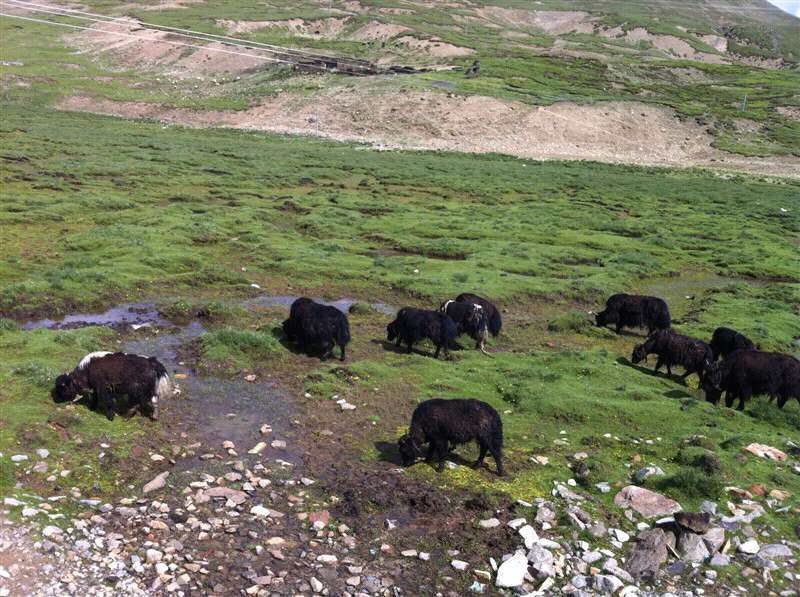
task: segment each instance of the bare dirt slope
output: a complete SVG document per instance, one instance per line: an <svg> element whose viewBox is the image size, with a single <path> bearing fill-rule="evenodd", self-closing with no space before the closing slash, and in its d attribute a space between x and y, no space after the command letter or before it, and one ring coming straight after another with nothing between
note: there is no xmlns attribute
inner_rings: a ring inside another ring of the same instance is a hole
<svg viewBox="0 0 800 597"><path fill-rule="evenodd" d="M59 104L60 109L91 112L130 118L141 118L194 127L226 127L296 134L315 134L341 141L359 141L389 148L444 150L474 153L499 153L535 159L591 160L612 163L677 166L705 166L784 176L800 177L800 161L795 158L745 158L721 152L711 147L712 138L703 127L692 121L679 119L672 110L640 103L612 102L584 105L565 103L539 107L480 96L461 97L432 92L366 93L362 90L332 90L313 98L285 92L268 98L255 107L241 111L175 109L152 103L101 100L83 96L72 96Z"/></svg>

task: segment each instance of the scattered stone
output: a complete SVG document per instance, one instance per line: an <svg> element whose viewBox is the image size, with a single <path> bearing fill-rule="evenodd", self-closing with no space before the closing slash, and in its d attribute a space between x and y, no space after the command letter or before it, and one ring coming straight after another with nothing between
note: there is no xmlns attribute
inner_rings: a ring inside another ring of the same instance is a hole
<svg viewBox="0 0 800 597"><path fill-rule="evenodd" d="M711 554L718 552L725 542L725 529L721 527L712 527L701 536L706 545L707 548Z"/></svg>
<svg viewBox="0 0 800 597"><path fill-rule="evenodd" d="M706 532L710 526L711 514L702 512L698 513L679 512L674 515L675 522L684 530L690 531L693 533L701 534Z"/></svg>
<svg viewBox="0 0 800 597"><path fill-rule="evenodd" d="M528 525L525 525L518 529L518 533L523 537L525 546L529 550L539 539L538 535L532 526Z"/></svg>
<svg viewBox="0 0 800 597"><path fill-rule="evenodd" d="M258 442L255 446L248 451L248 454L260 454L267 446L266 442L261 441L263 442Z"/></svg>
<svg viewBox="0 0 800 597"><path fill-rule="evenodd" d="M497 570L496 585L499 587L506 587L511 588L520 586L524 582L525 574L527 573L528 561L524 554L517 552L512 556L501 564Z"/></svg>
<svg viewBox="0 0 800 597"><path fill-rule="evenodd" d="M48 458L50 454L49 450L45 448L38 448L37 450L36 448L36 453L39 458L44 459Z"/></svg>
<svg viewBox="0 0 800 597"><path fill-rule="evenodd" d="M677 550L680 555L688 561L697 562L704 561L710 554L705 543L700 535L690 532L684 532L678 537L677 546Z"/></svg>
<svg viewBox="0 0 800 597"><path fill-rule="evenodd" d="M755 539L751 539L739 545L738 550L743 553L753 555L759 552L759 544Z"/></svg>
<svg viewBox="0 0 800 597"><path fill-rule="evenodd" d="M317 556L316 561L324 564L337 564L338 560L337 556L328 554L324 554Z"/></svg>
<svg viewBox="0 0 800 597"><path fill-rule="evenodd" d="M287 445L286 441L282 440L276 440L278 439L274 440L270 444L272 448L281 449L285 449Z"/></svg>
<svg viewBox="0 0 800 597"><path fill-rule="evenodd" d="M22 454L17 454L19 455L15 455L11 456L11 461L16 463L26 461L28 460L28 455Z"/></svg>
<svg viewBox="0 0 800 597"><path fill-rule="evenodd" d="M485 529L489 529L498 527L502 523L496 518L490 518L488 519L482 520L479 522L479 526Z"/></svg>
<svg viewBox="0 0 800 597"><path fill-rule="evenodd" d="M655 466L649 466L640 469L634 474L633 478L636 483L639 484L643 483L647 478L654 476L662 476L666 473L659 467Z"/></svg>
<svg viewBox="0 0 800 597"><path fill-rule="evenodd" d="M63 530L57 526L49 525L43 528L42 533L45 537L52 539L56 538L60 538L63 534Z"/></svg>
<svg viewBox="0 0 800 597"><path fill-rule="evenodd" d="M237 505L244 503L248 498L247 494L243 491L225 487L213 487L203 491L203 495L213 498L223 498Z"/></svg>
<svg viewBox="0 0 800 597"><path fill-rule="evenodd" d="M709 565L713 567L724 567L730 565L730 558L727 554L715 553L709 561Z"/></svg>
<svg viewBox="0 0 800 597"><path fill-rule="evenodd" d="M790 558L794 555L788 546L781 544L770 544L762 547L758 552L759 556L766 559L783 559Z"/></svg>
<svg viewBox="0 0 800 597"><path fill-rule="evenodd" d="M169 475L169 471L164 471L159 474L149 482L143 486L142 493L147 493L158 490L164 487L166 483L166 480Z"/></svg>
<svg viewBox="0 0 800 597"><path fill-rule="evenodd" d="M153 549L146 549L146 562L150 564L154 564L160 562L163 557L163 553L157 550Z"/></svg>
<svg viewBox="0 0 800 597"><path fill-rule="evenodd" d="M786 461L788 457L787 453L767 445L756 443L752 443L747 446L744 449L760 457L780 461Z"/></svg>
<svg viewBox="0 0 800 597"><path fill-rule="evenodd" d="M455 559L451 561L451 566L457 570L461 571L465 571L468 567L469 566L468 562L456 559Z"/></svg>
<svg viewBox="0 0 800 597"><path fill-rule="evenodd" d="M656 528L643 531L638 537L635 546L627 562L626 568L628 572L636 578L648 575L654 575L658 570L661 564L667 560L668 554L668 542L666 534L661 528Z"/></svg>
<svg viewBox="0 0 800 597"><path fill-rule="evenodd" d="M672 514L681 510L681 507L679 503L667 497L644 488L633 485L625 486L615 497L614 501L616 505L622 508L630 508L647 518L652 518Z"/></svg>

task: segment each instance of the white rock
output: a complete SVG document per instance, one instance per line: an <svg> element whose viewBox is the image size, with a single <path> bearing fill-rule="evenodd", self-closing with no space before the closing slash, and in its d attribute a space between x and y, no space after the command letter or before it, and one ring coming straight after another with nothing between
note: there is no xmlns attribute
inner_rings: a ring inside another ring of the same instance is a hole
<svg viewBox="0 0 800 597"><path fill-rule="evenodd" d="M527 522L525 518L517 518L508 522L507 525L511 528L515 530L519 529L521 527L527 523L525 522Z"/></svg>
<svg viewBox="0 0 800 597"><path fill-rule="evenodd" d="M457 570L462 571L466 570L469 566L468 562L463 561L461 560L455 559L451 561L451 566Z"/></svg>
<svg viewBox="0 0 800 597"><path fill-rule="evenodd" d="M249 454L260 454L267 446L268 445L264 442L258 442L255 446L248 451Z"/></svg>
<svg viewBox="0 0 800 597"><path fill-rule="evenodd" d="M11 461L14 462L21 462L26 461L28 460L28 456L24 454L17 454L19 455L15 455L11 456Z"/></svg>
<svg viewBox="0 0 800 597"><path fill-rule="evenodd" d="M152 564L160 562L163 556L162 552L154 549L146 549L146 562Z"/></svg>
<svg viewBox="0 0 800 597"><path fill-rule="evenodd" d="M50 453L48 449L44 448L40 448L36 450L36 453L39 458L44 459L48 458Z"/></svg>
<svg viewBox="0 0 800 597"><path fill-rule="evenodd" d="M151 480L151 481L144 485L143 490L142 488L143 493L146 493L160 489L164 487L166 482L166 478L170 475L169 471L164 471Z"/></svg>
<svg viewBox="0 0 800 597"><path fill-rule="evenodd" d="M524 581L525 576L527 572L528 564L527 557L521 553L516 553L502 563L497 570L496 585L499 587L519 587Z"/></svg>
<svg viewBox="0 0 800 597"><path fill-rule="evenodd" d="M5 497L4 500L4 505L9 506L16 507L24 505L24 503L14 498L9 497Z"/></svg>
<svg viewBox="0 0 800 597"><path fill-rule="evenodd" d="M491 518L482 520L478 523L481 528L488 529L494 528L500 525L500 521L496 518Z"/></svg>
<svg viewBox="0 0 800 597"><path fill-rule="evenodd" d="M309 578L309 583L314 593L321 593L324 587L323 583L314 577Z"/></svg>
<svg viewBox="0 0 800 597"><path fill-rule="evenodd" d="M738 550L743 553L750 554L752 555L758 553L760 548L758 543L755 539L751 539L739 545Z"/></svg>
<svg viewBox="0 0 800 597"><path fill-rule="evenodd" d="M334 555L324 554L319 556L315 559L319 562L323 564L334 564L338 562L338 558Z"/></svg>
<svg viewBox="0 0 800 597"><path fill-rule="evenodd" d="M539 539L538 535L533 527L529 525L525 525L518 530L518 533L523 537L526 549L530 549Z"/></svg>
<svg viewBox="0 0 800 597"><path fill-rule="evenodd" d="M271 515L271 509L267 508L262 505L257 505L250 508L250 513L256 516L260 516L267 517Z"/></svg>
<svg viewBox="0 0 800 597"><path fill-rule="evenodd" d="M45 537L50 538L60 537L63 533L62 529L56 526L48 525L43 528L42 533Z"/></svg>
<svg viewBox="0 0 800 597"><path fill-rule="evenodd" d="M623 543L628 541L629 539L630 541L630 535L620 529L612 529L612 532L615 536L617 540Z"/></svg>

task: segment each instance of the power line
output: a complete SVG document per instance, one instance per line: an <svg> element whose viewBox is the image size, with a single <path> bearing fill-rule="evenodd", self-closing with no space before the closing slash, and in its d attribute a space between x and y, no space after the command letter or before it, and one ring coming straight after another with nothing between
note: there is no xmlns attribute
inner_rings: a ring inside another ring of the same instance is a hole
<svg viewBox="0 0 800 597"><path fill-rule="evenodd" d="M157 29L166 32L174 32L182 36L210 41L221 41L230 45L254 49L259 49L263 48L273 52L277 51L309 57L342 62L350 62L354 64L364 64L365 60L342 58L336 56L248 40L227 36L145 22L136 20L138 24L148 28ZM67 13L59 16L65 16L92 21L103 22L119 22L130 24L130 20L124 17L117 17L66 8L40 4L26 0L2 0L4 2L37 12L48 12L52 14Z"/></svg>
<svg viewBox="0 0 800 597"><path fill-rule="evenodd" d="M214 48L196 44L190 44L162 39L154 39L122 32L110 32L89 27L57 22L49 20L23 16L0 12L0 16L33 22L50 25L65 27L73 29L105 33L110 33L114 35L131 38L136 40L163 43L178 46L217 52L257 59L269 62L279 63L283 63L296 66L295 62L253 54L232 51L220 48ZM314 68L323 71L328 72L326 68L308 64L304 64L303 67Z"/></svg>

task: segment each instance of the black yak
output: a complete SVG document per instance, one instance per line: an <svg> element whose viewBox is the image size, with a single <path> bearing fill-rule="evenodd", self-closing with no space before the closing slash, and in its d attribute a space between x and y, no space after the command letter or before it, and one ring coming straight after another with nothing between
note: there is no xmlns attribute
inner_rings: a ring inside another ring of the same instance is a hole
<svg viewBox="0 0 800 597"><path fill-rule="evenodd" d="M752 350L756 348L752 341L744 335L732 329L725 327L717 327L713 333L710 345L716 362L720 357L724 358L736 350Z"/></svg>
<svg viewBox="0 0 800 597"><path fill-rule="evenodd" d="M436 457L438 472L443 471L445 458L451 445L459 445L475 440L479 444L480 454L473 466L477 468L481 466L487 453L490 452L496 463L498 476L504 475L502 460L503 437L502 422L498 413L493 407L484 402L472 399L430 399L419 404L413 412L409 433L397 440L404 466L410 466L422 454L423 444L429 443L426 460L429 464Z"/></svg>
<svg viewBox="0 0 800 597"><path fill-rule="evenodd" d="M450 357L448 348L454 343L457 336L457 326L448 315L439 311L430 311L406 307L399 310L395 319L387 327L387 336L389 341L395 341L398 347L403 343L407 345L409 354L412 350L412 345L425 339L431 340L436 348L434 358L438 358L439 354L443 348L446 359Z"/></svg>
<svg viewBox="0 0 800 597"><path fill-rule="evenodd" d="M656 373L662 365L666 365L668 375L672 376L671 367L677 365L682 366L685 370L683 379L696 372L702 381L705 372L710 366L713 361L713 355L710 346L703 341L668 330L660 330L650 335L644 343L635 346L632 355L632 361L635 365L646 359L649 354L657 354L658 358L655 368Z"/></svg>
<svg viewBox="0 0 800 597"><path fill-rule="evenodd" d="M493 337L498 336L502 328L502 320L499 309L490 301L472 293L462 293L455 298L457 302L473 303L481 306L484 310L487 320L487 326L489 331Z"/></svg>
<svg viewBox="0 0 800 597"><path fill-rule="evenodd" d="M486 314L484 309L481 305L470 303L449 300L440 305L440 311L447 314L456 324L458 335L466 334L476 341L476 349L485 353L485 342L488 331Z"/></svg>
<svg viewBox="0 0 800 597"><path fill-rule="evenodd" d="M615 324L616 334L620 334L622 327L643 327L648 329L648 336L657 330L669 329L671 325L671 318L666 301L656 297L624 294L614 294L606 302L606 309L596 314L596 327L604 327L610 324Z"/></svg>
<svg viewBox="0 0 800 597"><path fill-rule="evenodd" d="M321 351L323 360L331 356L335 345L340 347L340 360L345 361L346 346L350 340L349 322L346 315L335 307L317 303L308 297L302 297L295 300L291 305L289 318L283 322L282 327L287 340L298 344L303 352Z"/></svg>
<svg viewBox="0 0 800 597"><path fill-rule="evenodd" d="M155 421L158 417L159 404L171 391L171 383L166 369L156 358L124 353L94 352L85 356L71 373L61 375L56 379L53 397L56 402L75 401L85 394L92 393L90 407L93 411L99 407L109 420L113 420L118 406L123 406L119 402L123 397L127 398L127 408L133 411L138 410Z"/></svg>
<svg viewBox="0 0 800 597"><path fill-rule="evenodd" d="M731 407L735 398L740 399L736 409L742 411L746 402L754 395L765 395L778 400L778 407L782 408L789 399L794 398L800 400L800 361L788 354L750 350L737 350L709 369L701 386L705 393L707 401L717 405L723 391L726 393L726 406Z"/></svg>

